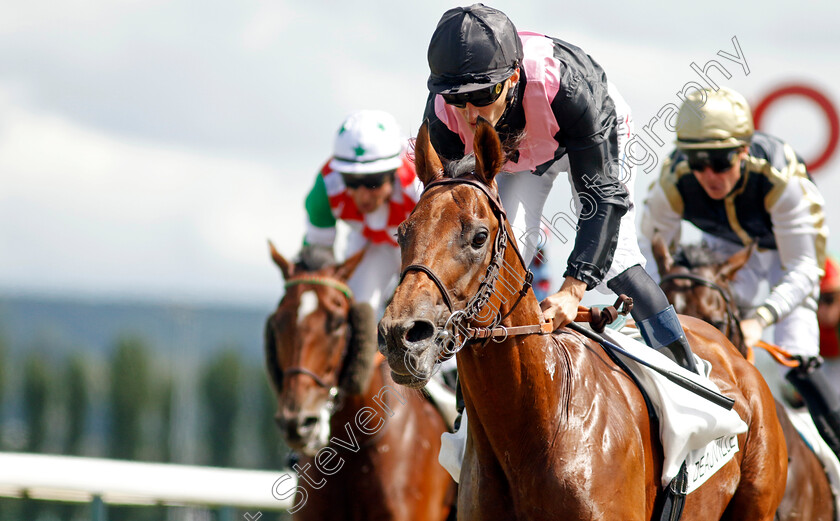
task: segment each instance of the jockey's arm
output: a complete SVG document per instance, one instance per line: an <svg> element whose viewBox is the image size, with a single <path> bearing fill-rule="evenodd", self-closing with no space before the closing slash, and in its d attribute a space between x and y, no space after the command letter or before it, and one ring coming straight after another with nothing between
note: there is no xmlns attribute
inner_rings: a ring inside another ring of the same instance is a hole
<svg viewBox="0 0 840 521"><path fill-rule="evenodd" d="M680 240L683 204L681 196L672 181L672 165L671 160L666 160L662 169L661 177L651 184L642 209L640 247L650 266L654 266L651 249L651 245L654 235L658 234L670 248L678 244Z"/></svg>
<svg viewBox="0 0 840 521"><path fill-rule="evenodd" d="M558 93L551 106L560 129L559 135L565 145L570 164L571 178L581 203L581 208L574 245L564 275L586 283L586 289L592 289L602 281L610 266L617 245L621 218L629 209L632 203L627 189L620 181L620 172L616 115L611 98L606 95L607 88L605 79L593 79L589 82L582 79L567 91ZM596 83L603 80L602 86Z"/></svg>
<svg viewBox="0 0 840 521"><path fill-rule="evenodd" d="M305 200L305 207L307 214L306 229L302 247L299 257L301 262L309 269L317 269L326 264L331 264L335 262L333 247L336 235L336 220L330 207L329 200L323 176L319 172L313 187L308 194Z"/></svg>
<svg viewBox="0 0 840 521"><path fill-rule="evenodd" d="M626 188L619 180L619 163L616 156L618 147L614 110L612 117L604 117L604 111L595 110L588 86L581 86L571 100L564 96L566 102L554 108L560 128L564 129L572 181L581 203L581 213L578 221L574 247L569 259L562 286L558 292L546 298L540 305L545 317L552 320L555 328L566 325L575 319L578 306L586 290L592 289L602 281L610 266L616 249L621 218L628 210L632 202Z"/></svg>
<svg viewBox="0 0 840 521"><path fill-rule="evenodd" d="M783 278L772 288L770 295L762 305L757 308L756 315L765 326L775 322L786 316L808 298L814 296L822 271L822 263L827 232L823 210L824 200L814 184L806 177L792 176L777 199L768 206L781 263L784 270Z"/></svg>

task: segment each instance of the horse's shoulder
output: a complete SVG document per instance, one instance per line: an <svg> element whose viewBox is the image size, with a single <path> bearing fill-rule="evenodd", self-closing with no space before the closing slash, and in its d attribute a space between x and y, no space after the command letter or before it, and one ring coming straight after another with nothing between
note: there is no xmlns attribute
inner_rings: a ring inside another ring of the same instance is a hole
<svg viewBox="0 0 840 521"><path fill-rule="evenodd" d="M562 353L567 359L573 374L577 375L591 386L596 381L611 382L607 385L619 385L623 386L628 384L635 387L631 377L611 357L604 346L593 340L585 337L578 333L565 329L561 329L553 335L559 344Z"/></svg>

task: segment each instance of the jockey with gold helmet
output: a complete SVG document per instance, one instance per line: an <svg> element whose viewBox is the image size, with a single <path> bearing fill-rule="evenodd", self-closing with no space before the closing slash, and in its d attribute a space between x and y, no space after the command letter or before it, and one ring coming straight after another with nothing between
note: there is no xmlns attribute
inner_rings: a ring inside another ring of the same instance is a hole
<svg viewBox="0 0 840 521"><path fill-rule="evenodd" d="M803 162L790 145L778 138L754 129L750 108L743 96L728 87L693 92L686 98L677 116L677 147L663 165L660 179L653 184L644 208L641 231L650 239L657 232L671 245L678 243L682 220L690 222L703 231L703 241L722 256L729 256L748 245L758 245L745 265L736 273L731 285L735 301L747 318L741 321L746 345L753 346L761 337L765 328L774 324L774 342L800 357L802 364L785 375L802 395L822 436L836 453L840 453L840 400L820 367L818 322L816 312L820 278L823 272L827 229L823 211L824 199L810 177Z"/></svg>

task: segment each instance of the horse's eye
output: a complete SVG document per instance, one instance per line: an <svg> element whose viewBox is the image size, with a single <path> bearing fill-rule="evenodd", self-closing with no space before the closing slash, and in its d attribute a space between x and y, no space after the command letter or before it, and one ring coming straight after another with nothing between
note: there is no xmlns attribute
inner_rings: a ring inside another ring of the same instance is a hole
<svg viewBox="0 0 840 521"><path fill-rule="evenodd" d="M480 231L473 237L472 244L473 248L479 248L484 245L487 239L488 235L487 231Z"/></svg>

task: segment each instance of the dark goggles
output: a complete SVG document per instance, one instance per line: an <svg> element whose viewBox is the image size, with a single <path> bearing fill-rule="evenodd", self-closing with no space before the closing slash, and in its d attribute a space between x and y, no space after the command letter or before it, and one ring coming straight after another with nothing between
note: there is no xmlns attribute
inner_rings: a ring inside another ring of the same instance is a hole
<svg viewBox="0 0 840 521"><path fill-rule="evenodd" d="M500 96L503 89L503 81L492 86L482 89L470 92L454 94L441 94L446 104L459 108L465 108L467 103L469 103L476 107L485 107L495 102Z"/></svg>
<svg viewBox="0 0 840 521"><path fill-rule="evenodd" d="M831 305L837 300L838 296L838 292L828 292L826 293L820 293L819 298L819 303L827 305Z"/></svg>
<svg viewBox="0 0 840 521"><path fill-rule="evenodd" d="M714 173L722 173L727 171L733 166L734 160L740 150L740 146L735 148L717 149L684 150L689 166L693 171L703 171L709 166Z"/></svg>
<svg viewBox="0 0 840 521"><path fill-rule="evenodd" d="M363 187L370 189L377 189L384 185L386 182L392 180L395 173L395 170L369 174L353 174L341 173L342 178L346 187L349 189L357 189Z"/></svg>

